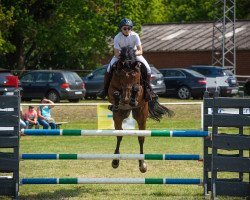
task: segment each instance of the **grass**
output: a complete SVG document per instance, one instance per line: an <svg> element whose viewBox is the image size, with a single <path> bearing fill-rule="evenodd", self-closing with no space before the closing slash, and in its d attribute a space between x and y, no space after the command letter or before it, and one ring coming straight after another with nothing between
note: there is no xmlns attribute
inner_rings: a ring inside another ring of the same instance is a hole
<svg viewBox="0 0 250 200"><path fill-rule="evenodd" d="M52 161L20 161L20 178L39 177L83 177L88 178L93 177L105 177L109 178L113 177L140 178L202 178L202 171L203 163L196 161L146 161L148 166L148 171L144 174L140 173L138 166L138 161L121 161L118 169L112 169L110 160L94 160L90 161L78 160L56 160ZM202 186L180 185L124 185L114 184L112 185L100 184L98 185L26 185L20 186L20 199L30 200L33 199L39 200L56 199L64 200L97 199L172 199L204 199L202 194L203 190ZM89 153L98 154L104 153L111 154L115 151L116 137L75 137L71 136L65 137L30 137L22 137L20 143L20 153ZM147 125L147 129L200 129L200 105L170 105L168 107L174 110L176 114L172 119L164 117L160 123L149 119ZM92 106L85 107L81 106L62 106L53 108L53 115L57 121L68 121L69 123L62 126L63 129L97 129L96 107ZM202 154L202 138L146 138L144 149L144 153L179 153ZM121 146L121 153L139 154L139 145L136 137L124 137ZM241 199L224 197L220 199ZM171 100L166 99L167 102L174 102Z"/></svg>

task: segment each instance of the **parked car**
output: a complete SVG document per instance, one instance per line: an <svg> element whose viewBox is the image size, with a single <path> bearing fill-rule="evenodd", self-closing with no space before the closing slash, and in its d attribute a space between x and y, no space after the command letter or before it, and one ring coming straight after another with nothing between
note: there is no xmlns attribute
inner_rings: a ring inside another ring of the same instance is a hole
<svg viewBox="0 0 250 200"><path fill-rule="evenodd" d="M153 90L157 95L162 95L166 93L166 87L164 82L164 78L162 73L152 65L150 65L151 69L151 76L150 83Z"/></svg>
<svg viewBox="0 0 250 200"><path fill-rule="evenodd" d="M209 80L210 84L214 83L215 85L212 85L212 87L215 86L219 89L220 95L221 96L231 96L237 94L239 90L239 85L236 78L233 73L229 70L225 68L217 66L199 65L193 65L187 68L190 69L194 70L207 77L207 83Z"/></svg>
<svg viewBox="0 0 250 200"><path fill-rule="evenodd" d="M19 89L21 92L22 88L19 86L18 82L18 78L13 75L10 70L2 69L0 69L0 95L13 95L13 92L17 89ZM18 83L18 88L16 88L16 83L17 85ZM17 80L17 83L16 82Z"/></svg>
<svg viewBox="0 0 250 200"><path fill-rule="evenodd" d="M69 71L57 70L35 70L28 73L21 77L20 81L23 89L22 99L25 100L37 99L41 99L45 97L55 102L60 102L60 100L68 100L71 102L77 102L84 97L86 92L85 87L83 82L77 73Z"/></svg>
<svg viewBox="0 0 250 200"><path fill-rule="evenodd" d="M160 71L163 75L164 79L164 82L166 86L166 95L176 95L178 98L183 99L189 99L190 97L197 98L202 98L206 89L206 78L201 74L195 71L187 69L181 68L163 68L165 69L160 69Z"/></svg>
<svg viewBox="0 0 250 200"><path fill-rule="evenodd" d="M104 65L95 70L86 76L81 79L84 81L86 89L86 93L85 98L88 99L88 98L92 99L96 99L97 97L98 92L103 89L104 81L104 77L108 64ZM154 92L159 95L165 94L166 88L163 79L163 75L152 65L150 65L151 69L151 78L150 83Z"/></svg>

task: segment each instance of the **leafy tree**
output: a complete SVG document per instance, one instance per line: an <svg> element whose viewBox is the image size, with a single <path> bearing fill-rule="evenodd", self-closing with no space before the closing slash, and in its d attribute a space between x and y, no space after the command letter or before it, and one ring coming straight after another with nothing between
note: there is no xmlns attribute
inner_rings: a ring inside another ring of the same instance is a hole
<svg viewBox="0 0 250 200"><path fill-rule="evenodd" d="M165 22L165 15L166 7L164 4L164 0L144 0L143 3L143 17L142 22L145 23L160 23Z"/></svg>
<svg viewBox="0 0 250 200"><path fill-rule="evenodd" d="M86 69L93 67L97 63L104 54L104 53L109 51L108 47L107 38L114 34L113 33L115 28L109 23L109 1L104 2L104 1L64 1L55 9L54 17L50 24L50 28L45 29L45 34L40 36L42 54L37 55L42 57L38 59L44 61L39 63L41 67L51 66L53 68L57 67L61 68Z"/></svg>
<svg viewBox="0 0 250 200"><path fill-rule="evenodd" d="M219 3L216 10L214 4L214 3L219 1L216 0L165 0L164 3L166 7L165 20L165 22L182 22L203 21L213 21L214 19L214 15L221 16L222 16L223 12L223 7ZM236 18L239 19L250 19L250 1L248 0L235 0L236 6Z"/></svg>
<svg viewBox="0 0 250 200"><path fill-rule="evenodd" d="M239 19L246 19L250 20L250 1L248 0L235 0L236 2L236 18Z"/></svg>
<svg viewBox="0 0 250 200"><path fill-rule="evenodd" d="M207 1L209 0L165 0L166 10L165 20L168 22L183 22L202 21L206 21L214 19L211 13L213 10L213 0Z"/></svg>
<svg viewBox="0 0 250 200"><path fill-rule="evenodd" d="M204 21L213 20L213 16L219 11L213 9L214 0L112 0L79 0L81 1L72 0L0 0L0 67L7 67L20 70L27 69L54 68L81 69L90 69L97 65L104 56L108 53L112 53L111 39L117 33L119 21L125 17L130 18L135 24L135 31L140 32L141 24L156 23ZM238 19L250 19L250 5L249 0L237 0L236 5Z"/></svg>
<svg viewBox="0 0 250 200"><path fill-rule="evenodd" d="M8 30L9 28L10 27L14 25L14 20L12 19L13 15L13 7L10 8L10 10L6 10L0 3L0 54L4 54L4 55L9 52L11 52L15 50L15 46L10 43L7 39L7 38L9 34Z"/></svg>
<svg viewBox="0 0 250 200"><path fill-rule="evenodd" d="M8 30L10 35L8 39L16 48L15 53L9 53L6 57L6 65L10 68L14 69L45 68L87 68L98 62L103 54L108 51L108 47L107 38L114 35L115 27L110 24L109 20L110 10L114 11L112 5L109 0L85 1L64 0L64 1L56 0L31 0L33 1L18 0L14 1L4 0L0 3L8 10L14 8L13 17L16 22L14 26Z"/></svg>

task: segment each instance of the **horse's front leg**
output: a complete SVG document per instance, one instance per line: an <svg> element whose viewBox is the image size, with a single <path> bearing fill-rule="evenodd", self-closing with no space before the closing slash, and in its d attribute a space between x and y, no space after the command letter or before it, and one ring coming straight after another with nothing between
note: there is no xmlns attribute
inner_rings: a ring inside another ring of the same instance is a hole
<svg viewBox="0 0 250 200"><path fill-rule="evenodd" d="M137 85L133 85L131 93L131 98L129 104L131 107L135 107L138 106L138 101L136 101L136 98L139 90L139 86Z"/></svg>
<svg viewBox="0 0 250 200"><path fill-rule="evenodd" d="M119 91L114 91L113 95L114 99L114 103L113 112L117 112L119 107L119 104L121 96Z"/></svg>

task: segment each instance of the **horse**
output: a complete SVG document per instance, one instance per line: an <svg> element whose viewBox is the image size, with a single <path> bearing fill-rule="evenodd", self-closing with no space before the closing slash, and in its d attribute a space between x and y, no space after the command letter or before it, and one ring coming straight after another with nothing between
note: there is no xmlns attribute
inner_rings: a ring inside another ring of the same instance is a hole
<svg viewBox="0 0 250 200"><path fill-rule="evenodd" d="M138 125L139 130L145 130L147 118L149 117L159 122L163 115L167 115L170 117L174 115L173 111L159 104L157 97L148 101L147 102L146 98L146 93L147 85L146 81L147 72L146 68L143 64L136 60L135 50L131 46L126 46L121 49L120 56L117 62L111 68L112 72L112 76L110 84L108 91L108 100L113 105L109 107L113 112L113 116L114 126L116 130L122 130L122 123L124 119L128 118L131 112L133 117L136 121ZM144 174L147 170L147 166L144 160L139 160L139 170ZM120 154L119 148L122 140L122 136L117 136L117 142L114 154ZM140 154L143 154L143 145L145 140L144 136L138 136L138 139L140 147ZM113 159L112 162L112 167L116 169L119 165L119 159Z"/></svg>

